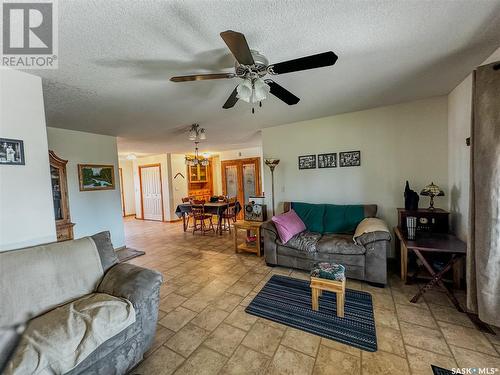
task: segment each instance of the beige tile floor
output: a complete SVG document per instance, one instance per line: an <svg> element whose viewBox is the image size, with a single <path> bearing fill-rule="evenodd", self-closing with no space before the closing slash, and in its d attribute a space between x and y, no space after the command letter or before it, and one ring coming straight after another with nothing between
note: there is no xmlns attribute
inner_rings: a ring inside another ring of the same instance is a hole
<svg viewBox="0 0 500 375"><path fill-rule="evenodd" d="M375 318L377 327L378 351L374 353L367 352L247 314L243 310L271 276L276 273L307 279L307 273L279 267L267 267L263 259L251 254L234 254L232 236L226 233L222 236L183 233L181 223L148 222L129 218L125 220L126 242L129 247L145 251L147 255L134 259L131 263L159 270L165 275L162 288L158 329L153 347L147 352L145 360L130 374L158 375L174 374L354 374L410 374L417 375L432 374L431 363L445 368L460 367L500 367L500 336L491 336L477 331L465 315L455 310L444 293L437 291L428 292L419 304L411 304L408 299L416 292L416 286L403 285L397 276L391 274L388 287L382 289L354 280L348 280L348 287L368 291L373 297Z"/></svg>

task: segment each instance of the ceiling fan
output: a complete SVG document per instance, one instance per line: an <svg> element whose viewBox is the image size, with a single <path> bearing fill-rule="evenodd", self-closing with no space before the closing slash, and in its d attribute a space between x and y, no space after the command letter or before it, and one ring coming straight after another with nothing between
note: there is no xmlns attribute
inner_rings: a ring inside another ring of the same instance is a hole
<svg viewBox="0 0 500 375"><path fill-rule="evenodd" d="M253 103L258 103L261 107L261 102L270 93L289 105L296 105L300 99L277 83L270 79L263 79L267 74L276 75L334 65L338 58L334 52L330 51L270 65L267 58L258 52L249 48L244 34L230 30L219 33L236 60L235 65L235 72L226 72L207 74L200 74L170 77L171 82L181 82L218 79L240 78L244 81L237 85L223 106L224 109L232 108L239 99Z"/></svg>

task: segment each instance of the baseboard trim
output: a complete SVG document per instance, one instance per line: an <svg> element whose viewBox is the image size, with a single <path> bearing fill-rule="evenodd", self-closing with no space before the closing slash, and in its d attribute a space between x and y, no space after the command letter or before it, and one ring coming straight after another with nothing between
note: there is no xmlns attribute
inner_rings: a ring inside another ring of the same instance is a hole
<svg viewBox="0 0 500 375"><path fill-rule="evenodd" d="M165 222L173 223L182 221L182 219L176 219L172 220L166 220Z"/></svg>

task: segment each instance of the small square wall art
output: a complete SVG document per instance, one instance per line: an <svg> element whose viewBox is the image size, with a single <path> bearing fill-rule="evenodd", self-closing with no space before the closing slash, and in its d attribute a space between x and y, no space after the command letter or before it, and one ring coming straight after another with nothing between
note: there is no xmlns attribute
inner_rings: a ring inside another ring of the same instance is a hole
<svg viewBox="0 0 500 375"><path fill-rule="evenodd" d="M318 168L336 168L337 166L337 153L326 153L324 154L319 154L318 157Z"/></svg>
<svg viewBox="0 0 500 375"><path fill-rule="evenodd" d="M298 157L298 166L299 170L304 169L315 169L316 167L316 155L304 155Z"/></svg>
<svg viewBox="0 0 500 375"><path fill-rule="evenodd" d="M347 152L340 152L339 155L339 166L341 167L345 167L360 166L361 162L360 151L349 151Z"/></svg>

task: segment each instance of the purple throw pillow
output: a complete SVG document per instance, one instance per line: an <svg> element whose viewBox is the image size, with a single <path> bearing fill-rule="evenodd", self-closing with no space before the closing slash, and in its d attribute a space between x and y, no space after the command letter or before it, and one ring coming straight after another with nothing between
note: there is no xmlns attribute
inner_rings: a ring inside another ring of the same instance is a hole
<svg viewBox="0 0 500 375"><path fill-rule="evenodd" d="M302 231L306 230L306 227L304 223L292 208L291 210L280 215L274 216L272 218L282 243L284 244L288 242L291 238Z"/></svg>

